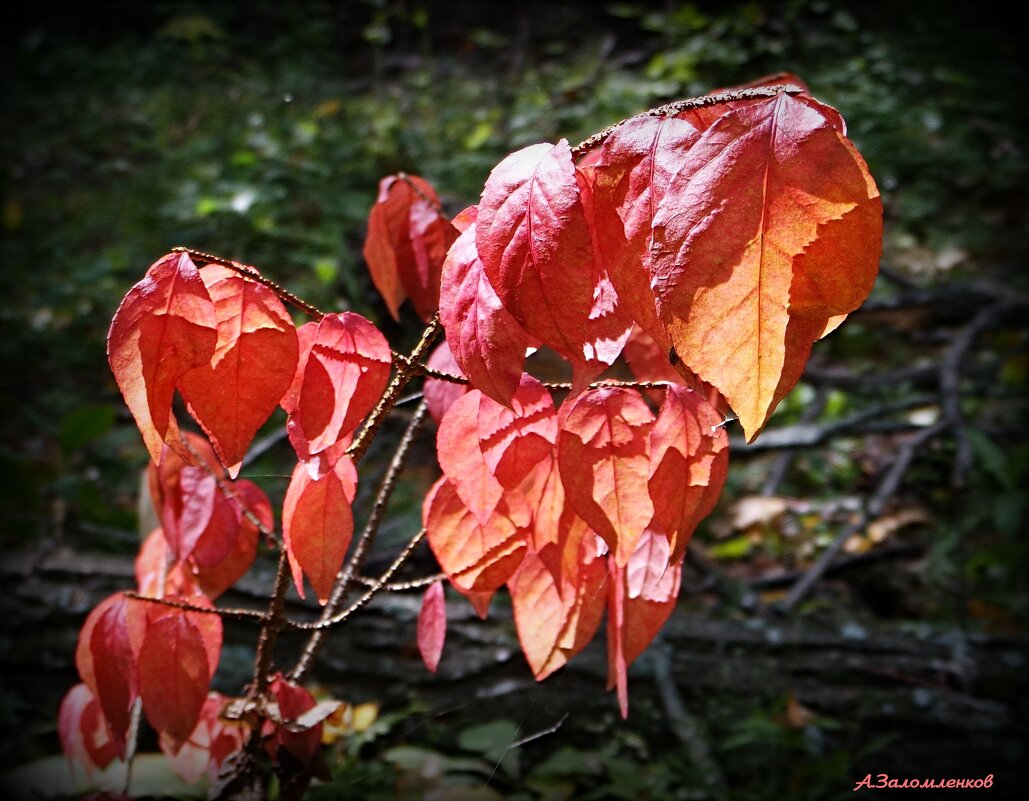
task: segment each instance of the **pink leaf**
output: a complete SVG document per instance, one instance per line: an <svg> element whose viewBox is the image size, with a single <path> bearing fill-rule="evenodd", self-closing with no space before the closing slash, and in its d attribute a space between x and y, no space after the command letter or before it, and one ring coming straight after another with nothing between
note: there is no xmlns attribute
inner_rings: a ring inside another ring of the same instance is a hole
<svg viewBox="0 0 1029 801"><path fill-rule="evenodd" d="M442 582L436 581L428 587L424 595L417 623L417 639L419 651L426 666L430 672L436 672L444 644L446 632L446 611L444 593Z"/></svg>

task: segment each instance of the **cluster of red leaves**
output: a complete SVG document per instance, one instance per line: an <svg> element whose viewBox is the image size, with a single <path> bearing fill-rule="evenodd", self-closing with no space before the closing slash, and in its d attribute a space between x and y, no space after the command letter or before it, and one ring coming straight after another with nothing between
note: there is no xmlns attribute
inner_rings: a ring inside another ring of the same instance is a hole
<svg viewBox="0 0 1029 801"><path fill-rule="evenodd" d="M663 400L656 416L636 389L609 387L587 390L555 409L550 393L535 379L524 374L508 408L475 388L454 401L442 416L437 437L438 458L444 474L426 498L422 516L431 548L449 580L484 616L494 591L506 584L511 594L520 641L534 674L540 680L567 662L591 640L607 609L610 685L617 686L623 713L627 710L626 669L654 637L674 606L686 544L701 519L714 507L727 474L728 444L721 417L700 394L672 383L662 390Z"/></svg>
<svg viewBox="0 0 1029 801"><path fill-rule="evenodd" d="M572 364L574 389L581 389L620 356L634 322L655 341L681 376L699 378L718 389L738 416L748 439L753 439L799 378L813 342L837 326L868 295L877 273L883 215L878 192L862 159L847 139L840 114L801 92L790 91L666 115L642 116L623 123L576 163L567 141L533 145L508 156L490 174L478 205L454 221L462 231L444 263L441 314L453 357L474 386L505 405L518 387L527 345L541 342Z"/></svg>
<svg viewBox="0 0 1029 801"><path fill-rule="evenodd" d="M438 310L447 338L427 364L466 383L426 380L424 394L437 428L437 452L442 474L422 505L427 540L450 583L484 616L497 589L509 588L522 649L538 680L560 668L592 639L606 614L610 685L627 713L626 669L649 644L674 608L688 540L719 497L727 472L728 442L716 404L728 403L752 440L800 376L812 345L861 303L875 279L881 238L881 208L877 190L838 113L795 88L705 101L627 120L583 148L538 143L506 157L488 177L479 203L448 222L431 185L404 173L382 180L364 250L373 279L394 318L406 298L426 321ZM377 327L356 313L328 314L297 328L273 286L252 269L229 261L199 269L187 253L175 252L157 261L120 304L108 336L109 363L150 454L149 486L161 526L146 542L137 563L138 593L168 604L113 595L93 610L81 632L76 658L81 680L60 707L60 732L67 754L92 769L124 756L137 700L181 776L213 775L252 731L275 761L314 772L321 722L334 709L278 675L248 708L223 718L224 699L208 692L221 648L221 618L204 610L251 567L262 531L274 530L273 507L258 486L237 477L252 439L277 407L285 410L287 435L298 457L282 506L282 543L300 596L306 576L320 602L326 604L351 542L358 472L347 451L355 431L383 397L394 355ZM438 581L425 592L417 632L418 647L431 671L439 664L447 624L443 587ZM573 381L557 407L548 388L523 371L527 352L545 346L568 363ZM593 381L622 357L647 390ZM180 433L175 408L176 392L207 437Z"/></svg>

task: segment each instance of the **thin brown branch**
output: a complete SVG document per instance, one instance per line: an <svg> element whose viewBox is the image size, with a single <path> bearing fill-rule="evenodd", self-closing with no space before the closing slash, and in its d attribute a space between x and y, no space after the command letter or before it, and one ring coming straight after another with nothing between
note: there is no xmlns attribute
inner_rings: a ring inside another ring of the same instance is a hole
<svg viewBox="0 0 1029 801"><path fill-rule="evenodd" d="M393 379L381 398L358 436L347 450L347 454L356 464L364 454L384 421L396 404L406 386L415 375L414 365L422 361L441 330L440 318L437 312L424 331L419 342L405 360L399 363Z"/></svg>
<svg viewBox="0 0 1029 801"><path fill-rule="evenodd" d="M267 619L266 613L256 610L237 608L223 608L198 606L189 602L146 596L126 590L125 596L130 599L178 609L199 614L214 615L227 619L252 620L263 622Z"/></svg>
<svg viewBox="0 0 1029 801"><path fill-rule="evenodd" d="M307 622L289 621L288 626L299 630L318 631L328 629L342 622L368 603L390 580L411 555L426 534L424 527L412 538L383 574L369 587L367 591L348 607L329 618L313 622Z"/></svg>
<svg viewBox="0 0 1029 801"><path fill-rule="evenodd" d="M256 268L228 259L183 246L172 247L172 252L186 253L196 262L201 262L200 267L210 264L214 264L228 268L247 278L263 285L274 292L279 299L302 311L315 320L320 320L325 314L311 304L301 299L281 286L260 274Z"/></svg>
<svg viewBox="0 0 1029 801"><path fill-rule="evenodd" d="M426 587L436 582L447 578L445 573L440 572L430 575L404 581L397 581L388 583L380 587L380 591L385 592L403 592ZM366 576L356 576L353 582L368 587L375 585L379 580Z"/></svg>
<svg viewBox="0 0 1029 801"><path fill-rule="evenodd" d="M285 548L280 551L275 581L272 594L258 641L253 680L247 696L252 700L262 696L267 688L275 642L278 634L286 622L283 612L284 603L290 571ZM251 741L256 735L255 731L251 736Z"/></svg>

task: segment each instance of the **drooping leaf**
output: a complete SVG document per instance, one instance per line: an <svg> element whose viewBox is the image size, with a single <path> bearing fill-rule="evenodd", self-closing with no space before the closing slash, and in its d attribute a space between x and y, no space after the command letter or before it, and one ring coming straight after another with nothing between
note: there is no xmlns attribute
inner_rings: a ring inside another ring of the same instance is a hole
<svg viewBox="0 0 1029 801"><path fill-rule="evenodd" d="M444 644L446 632L446 611L443 586L442 582L436 581L428 587L423 597L417 624L417 640L420 654L429 672L436 672Z"/></svg>
<svg viewBox="0 0 1029 801"><path fill-rule="evenodd" d="M567 141L561 140L557 145L541 144L529 146L505 158L492 172L483 191L475 227L475 244L487 278L505 307L531 336L535 337L573 363L584 363L584 346L590 341L586 325L594 306L595 264L593 241Z"/></svg>
<svg viewBox="0 0 1029 801"><path fill-rule="evenodd" d="M653 505L647 490L649 471L650 432L655 418L637 391L625 388L605 387L582 393L561 416L561 428L558 440L558 463L567 501L575 511L610 547L618 564L624 565L653 515Z"/></svg>
<svg viewBox="0 0 1029 801"><path fill-rule="evenodd" d="M325 450L356 429L360 422L374 407L388 382L393 357L388 344L376 327L357 313L328 314L319 322L303 367L303 377L299 390L290 389L283 400L284 407L289 414L290 438L300 457L304 459Z"/></svg>
<svg viewBox="0 0 1029 801"><path fill-rule="evenodd" d="M506 513L506 503L496 510L482 523L469 511L452 485L446 478L441 478L427 495L423 508L423 518L430 546L437 560L453 585L462 592L492 593L506 582L518 567L526 551L526 533Z"/></svg>
<svg viewBox="0 0 1029 801"><path fill-rule="evenodd" d="M600 624L606 601L605 585L608 579L605 560L596 557L591 551L593 544L585 541L580 544L580 567L576 584L568 591L561 592L546 564L534 553L528 552L518 571L508 583L519 641L535 677L539 682L564 665L591 640Z"/></svg>
<svg viewBox="0 0 1029 801"><path fill-rule="evenodd" d="M491 471L479 443L478 426L480 400L484 396L477 389L460 398L450 407L440 424L437 434L437 457L444 474L450 481L466 507L480 523L487 523L504 493L504 488Z"/></svg>
<svg viewBox="0 0 1029 801"><path fill-rule="evenodd" d="M71 765L80 765L85 769L87 776L91 776L94 769L103 770L117 757L117 749L110 736L98 702L91 690L82 682L71 688L62 701L58 712L58 729L63 751Z"/></svg>
<svg viewBox="0 0 1029 801"><path fill-rule="evenodd" d="M232 484L235 495L233 506L237 516L238 530L234 545L220 560L214 561L205 544L206 534L201 537L194 554L193 570L196 581L207 597L213 600L235 584L250 568L256 555L259 534L259 530L251 515L269 531L274 530L274 519L270 502L264 492L252 482L245 480L238 480ZM206 554L208 558L200 558Z"/></svg>
<svg viewBox="0 0 1029 801"><path fill-rule="evenodd" d="M441 268L448 249L456 237L457 230L441 213L439 199L431 185L422 178L411 174L384 177L380 182L378 198L369 215L368 232L364 247L364 254L373 282L382 295L393 318L399 320L399 306L407 296L422 320L429 321L438 306Z"/></svg>
<svg viewBox="0 0 1029 801"><path fill-rule="evenodd" d="M594 536L586 523L566 501L566 494L560 477L556 449L537 468L536 485L531 490L521 489L533 510L533 518L530 542L531 548L549 569L562 595L569 582L575 584L578 580L578 570L580 563L580 544L587 535Z"/></svg>
<svg viewBox="0 0 1029 801"><path fill-rule="evenodd" d="M296 370L298 351L296 330L286 309L272 290L225 267L211 265L200 273L214 303L218 335L217 345L210 362L183 375L178 382L178 387L192 414L201 424L230 475L234 477L254 435L276 407L290 385Z"/></svg>
<svg viewBox="0 0 1029 801"><path fill-rule="evenodd" d="M510 408L482 395L478 398L477 433L478 443L489 470L506 490L511 490L518 486L540 461L551 453L557 437L557 417L550 394L537 379L523 373L518 387L511 399Z"/></svg>
<svg viewBox="0 0 1029 801"><path fill-rule="evenodd" d="M184 612L172 610L178 614L169 614L149 623L138 660L139 691L147 718L157 731L168 736L174 743L181 745L195 728L208 692L211 676L207 652L202 636Z"/></svg>
<svg viewBox="0 0 1029 801"><path fill-rule="evenodd" d="M334 581L352 539L353 525L351 502L356 484L356 472L351 461L344 456L330 470L313 479L304 463L300 462L294 470L286 495L283 508L283 538L298 593L304 598L303 575L307 575L321 604L327 601Z"/></svg>
<svg viewBox="0 0 1029 801"><path fill-rule="evenodd" d="M160 462L163 443L167 440L178 448L178 430L173 418L172 404L176 383L187 373L208 363L214 353L218 337L215 307L195 265L187 254L171 253L152 265L143 280L136 284L124 298L113 319L107 341L108 360L118 385L143 437L144 442L153 461Z"/></svg>
<svg viewBox="0 0 1029 801"><path fill-rule="evenodd" d="M700 135L696 127L688 122L666 117L644 117L631 120L615 129L597 152L594 167L594 212L599 251L621 303L645 330L652 332L661 350L667 353L671 344L658 321L649 267L653 219L671 179Z"/></svg>
<svg viewBox="0 0 1029 801"><path fill-rule="evenodd" d="M132 706L138 693L136 662L132 641L136 624L135 609L129 609L134 603L119 593L103 601L87 619L80 633L79 644L76 654L76 662L82 679L96 697L119 757L124 756Z"/></svg>
<svg viewBox="0 0 1029 801"><path fill-rule="evenodd" d="M476 226L472 223L460 236L451 248L444 265L440 301L440 317L453 358L472 385L500 403L508 403L518 386L530 337L501 302L485 273L476 248Z"/></svg>
<svg viewBox="0 0 1029 801"><path fill-rule="evenodd" d="M209 676L214 676L220 661L223 638L223 626L219 615L192 611L187 611L161 604L136 602L136 610L142 608L144 615L141 635L133 638L134 659L138 662L143 647L142 643L150 629L158 623L168 617L184 617L198 632L207 661L207 671ZM164 596L166 600L182 602L209 609L214 608L210 600L198 589L194 588L188 593L179 594L169 593Z"/></svg>
<svg viewBox="0 0 1029 801"><path fill-rule="evenodd" d="M881 203L864 163L815 101L785 93L726 112L705 131L690 151L686 163L672 179L654 217L651 268L658 316L679 356L689 368L721 391L739 417L749 440L753 439L799 376L813 343L825 330L831 318L855 309L867 295L876 276L881 239ZM647 331L660 341L661 332Z"/></svg>
<svg viewBox="0 0 1029 801"><path fill-rule="evenodd" d="M627 669L648 646L674 610L681 580L681 562L669 565L667 540L648 531L643 535L625 567L618 567L613 559L607 559L610 575L608 598L608 690L616 686L622 718L628 717Z"/></svg>
<svg viewBox="0 0 1029 801"><path fill-rule="evenodd" d="M430 415L438 426L445 413L455 401L470 390L469 385L433 378L426 378L423 388L423 393ZM453 357L452 353L445 339L433 351L426 363L428 368L458 377L464 377L464 373Z"/></svg>
<svg viewBox="0 0 1029 801"><path fill-rule="evenodd" d="M648 486L655 510L648 529L667 538L671 548L671 561L679 562L698 523L711 512L721 493L728 471L728 439L719 413L698 393L673 385L667 388L664 400L650 435L650 475Z"/></svg>

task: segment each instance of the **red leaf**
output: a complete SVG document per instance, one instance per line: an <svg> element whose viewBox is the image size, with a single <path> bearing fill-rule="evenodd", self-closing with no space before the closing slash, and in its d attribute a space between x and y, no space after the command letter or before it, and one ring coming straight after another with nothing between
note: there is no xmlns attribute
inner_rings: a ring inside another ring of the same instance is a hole
<svg viewBox="0 0 1029 801"><path fill-rule="evenodd" d="M580 545L580 567L576 584L562 592L545 564L535 553L529 552L509 584L516 627L521 646L536 680L540 681L564 665L590 641L598 628L604 611L607 574L605 560L596 558L591 552L592 542L583 541Z"/></svg>
<svg viewBox="0 0 1029 801"><path fill-rule="evenodd" d="M778 402L795 385L812 344L825 330L831 318L857 308L869 291L876 276L881 238L881 203L864 163L834 125L834 119L808 98L781 95L729 111L708 128L690 151L687 162L672 180L654 218L651 284L654 288L658 315L679 356L691 370L719 388L738 415L750 441L758 434Z"/></svg>
<svg viewBox="0 0 1029 801"><path fill-rule="evenodd" d="M624 565L653 515L653 505L647 490L649 471L649 435L655 419L637 391L623 388L602 388L584 393L574 400L566 413L562 409L561 428L558 440L558 463L568 502L589 526L607 542L619 564Z"/></svg>
<svg viewBox="0 0 1029 801"><path fill-rule="evenodd" d="M134 571L137 581L137 590L139 594L152 597L161 597L166 594L190 594L195 591L195 583L192 576L184 572L181 565L171 564L167 542L162 529L158 528L151 532L141 547L134 564Z"/></svg>
<svg viewBox="0 0 1029 801"><path fill-rule="evenodd" d="M236 496L234 506L237 515L238 533L232 548L217 562L203 563L199 557L203 550L203 538L198 546L194 568L197 582L207 597L213 600L238 581L250 568L256 555L259 531L257 526L244 512L244 507L260 521L268 531L275 529L271 504L263 491L251 482L243 479L233 483L233 490Z"/></svg>
<svg viewBox="0 0 1029 801"><path fill-rule="evenodd" d="M282 401L289 415L290 437L302 460L325 450L353 431L378 401L388 381L392 362L392 354L384 336L368 321L356 313L328 314L320 320L303 367L304 374L299 390L294 393L292 388Z"/></svg>
<svg viewBox="0 0 1029 801"><path fill-rule="evenodd" d="M158 622L168 617L185 617L199 633L208 662L208 674L213 677L219 664L223 637L223 626L219 615L190 611L185 611L165 605L150 603L136 605L138 610L140 606L145 607L145 632ZM183 594L168 593L165 598L172 601L179 601L210 609L214 608L210 600L195 588L191 592ZM134 657L138 661L140 657L143 636L133 638Z"/></svg>
<svg viewBox="0 0 1029 801"><path fill-rule="evenodd" d="M530 337L501 302L485 273L476 248L476 226L472 223L451 247L444 266L440 302L441 321L454 359L472 385L501 403L508 403L518 385Z"/></svg>
<svg viewBox="0 0 1029 801"><path fill-rule="evenodd" d="M214 353L218 337L214 305L197 269L187 254L172 253L151 266L143 280L135 285L124 298L112 321L107 344L108 360L118 385L135 420L152 459L159 463L163 444L167 440L177 447L178 430L172 414L172 403L176 382L189 371L208 363Z"/></svg>
<svg viewBox="0 0 1029 801"><path fill-rule="evenodd" d="M211 676L207 654L201 634L183 612L169 614L149 623L139 657L139 691L147 718L157 731L167 735L174 743L181 745L195 728L208 691Z"/></svg>
<svg viewBox="0 0 1029 801"><path fill-rule="evenodd" d="M666 117L644 117L631 120L615 129L599 149L595 166L594 201L598 248L622 304L644 329L651 333L666 354L671 344L658 321L651 281L650 259L652 222L671 179L700 135L696 127L684 121Z"/></svg>
<svg viewBox="0 0 1029 801"><path fill-rule="evenodd" d="M557 437L557 418L550 394L538 380L524 373L510 403L510 408L482 395L478 399L478 413L476 421L478 443L489 470L505 489L511 490L518 486L540 461L551 453Z"/></svg>
<svg viewBox="0 0 1029 801"><path fill-rule="evenodd" d="M356 481L356 473L351 461L344 457L338 461L334 467L317 478L312 478L304 464L300 462L294 470L286 495L283 508L283 537L298 593L304 598L303 574L307 575L318 599L323 604L327 602L334 581L351 541L353 530L351 502Z"/></svg>
<svg viewBox="0 0 1029 801"><path fill-rule="evenodd" d="M423 597L417 624L417 639L419 651L426 666L430 672L436 672L444 644L446 632L446 611L443 584L439 580L428 587Z"/></svg>
<svg viewBox="0 0 1029 801"><path fill-rule="evenodd" d="M475 243L487 277L501 301L526 331L573 363L583 363L586 343L590 341L586 325L594 306L595 272L593 241L567 141L562 140L556 145L538 144L523 149L507 157L492 171L483 191L475 227Z"/></svg>
<svg viewBox="0 0 1029 801"><path fill-rule="evenodd" d="M120 593L105 600L88 618L80 634L79 648L76 659L81 677L97 698L101 711L109 726L109 731L119 757L124 756L132 706L137 694L137 674L130 626L134 625L129 608L131 602Z"/></svg>
<svg viewBox="0 0 1029 801"><path fill-rule="evenodd" d="M312 726L301 728L294 724L303 714L318 704L308 691L303 688L287 682L279 673L272 682L269 688L278 705L280 723L276 725L267 720L264 733L273 735L267 740L266 747L273 760L278 762L280 749L285 750L304 766L310 765L321 745L321 736L323 725L321 721Z"/></svg>
<svg viewBox="0 0 1029 801"><path fill-rule="evenodd" d="M503 511L504 505L495 511L481 524L467 508L450 482L442 477L434 486L426 498L423 508L423 518L429 544L437 560L453 585L462 592L492 593L506 582L518 567L526 551L526 534Z"/></svg>
<svg viewBox="0 0 1029 801"><path fill-rule="evenodd" d="M671 561L679 562L698 523L711 512L721 493L728 470L728 439L719 414L696 392L670 385L651 434L649 493L653 501L654 513L649 529L666 537L671 545Z"/></svg>
<svg viewBox="0 0 1029 801"><path fill-rule="evenodd" d="M464 504L480 523L488 521L504 493L504 488L493 475L480 447L478 422L481 392L474 390L456 401L447 412L440 424L437 434L437 450L438 460L444 474L451 482Z"/></svg>
<svg viewBox="0 0 1029 801"><path fill-rule="evenodd" d="M423 393L431 417L438 425L446 412L455 401L470 390L469 385L432 378L426 378L423 388ZM435 370L459 377L464 377L464 373L454 359L447 342L443 341L434 350L427 361L426 366Z"/></svg>
<svg viewBox="0 0 1029 801"><path fill-rule="evenodd" d="M210 363L186 373L179 380L178 387L191 412L207 433L222 462L234 478L253 436L271 414L290 385L297 367L298 349L296 330L288 313L272 290L225 267L207 266L201 276L214 303L217 320L218 342Z"/></svg>
<svg viewBox="0 0 1029 801"><path fill-rule="evenodd" d="M84 684L80 683L71 688L62 701L58 717L58 729L63 751L73 771L75 763L83 766L88 777L95 768L103 771L117 756L117 749L110 736L98 702L90 689Z"/></svg>
<svg viewBox="0 0 1029 801"><path fill-rule="evenodd" d="M681 580L681 562L670 566L667 561L668 551L664 538L647 532L640 540L637 548L624 568L619 568L612 559L608 560L611 581L608 596L608 688L617 687L620 708L623 719L628 715L627 668L648 646L674 610Z"/></svg>
<svg viewBox="0 0 1029 801"><path fill-rule="evenodd" d="M448 249L456 237L457 231L439 212L440 202L432 186L422 178L412 175L387 176L380 181L378 198L369 215L368 232L364 248L364 254L373 282L382 295L393 318L399 320L399 307L406 296L410 298L418 314L428 322L438 306L441 268Z"/></svg>

